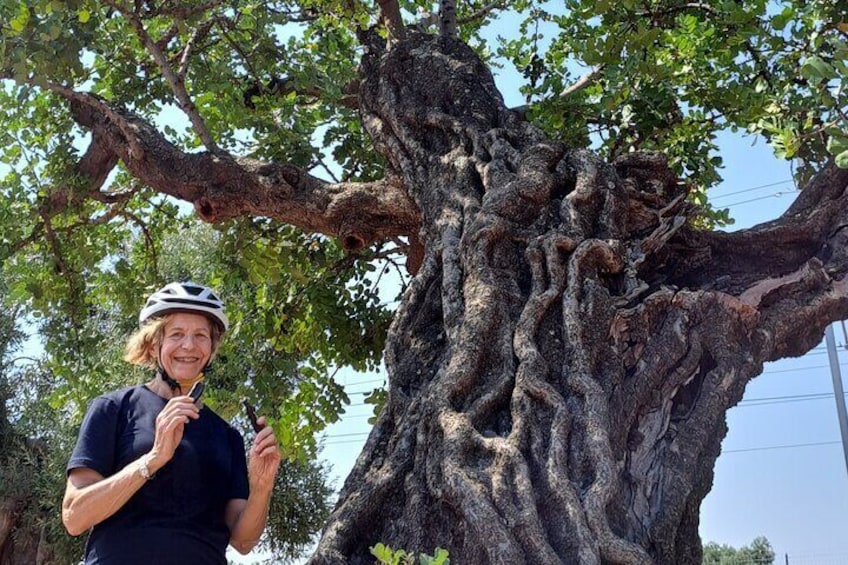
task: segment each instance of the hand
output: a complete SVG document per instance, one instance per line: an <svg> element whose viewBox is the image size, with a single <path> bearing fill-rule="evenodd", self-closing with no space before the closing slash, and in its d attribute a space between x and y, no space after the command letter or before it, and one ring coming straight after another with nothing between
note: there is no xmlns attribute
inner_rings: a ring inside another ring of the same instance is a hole
<svg viewBox="0 0 848 565"><path fill-rule="evenodd" d="M154 473L172 459L175 452L183 436L184 427L190 420L199 418L199 409L189 396L177 396L170 399L166 405L156 418L156 424L154 444L150 453L151 457L148 463L151 472Z"/></svg>
<svg viewBox="0 0 848 565"><path fill-rule="evenodd" d="M248 474L251 492L258 491L266 492L271 490L281 462L281 456L280 449L272 428L268 426L264 417L260 417L257 421L263 428L255 437L249 454L248 467Z"/></svg>

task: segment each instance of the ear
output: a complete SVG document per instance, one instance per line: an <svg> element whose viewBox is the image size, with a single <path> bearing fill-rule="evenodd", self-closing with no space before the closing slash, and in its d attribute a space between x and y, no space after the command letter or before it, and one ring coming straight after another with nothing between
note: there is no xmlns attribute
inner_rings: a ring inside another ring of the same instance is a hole
<svg viewBox="0 0 848 565"><path fill-rule="evenodd" d="M151 341L145 349L146 356L150 360L155 364L158 364L159 360L159 354L158 356L159 350L157 344Z"/></svg>

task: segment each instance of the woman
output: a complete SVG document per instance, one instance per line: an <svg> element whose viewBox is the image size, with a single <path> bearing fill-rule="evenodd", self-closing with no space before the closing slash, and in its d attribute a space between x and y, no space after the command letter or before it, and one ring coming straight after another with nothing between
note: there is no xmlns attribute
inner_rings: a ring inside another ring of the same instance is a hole
<svg viewBox="0 0 848 565"><path fill-rule="evenodd" d="M171 283L152 295L139 315L140 329L129 339L125 360L157 369L157 375L148 383L102 395L92 402L85 417L76 447L67 466L68 478L63 504L63 521L71 536L90 531L85 554L85 564L127 565L140 564L227 564L225 554L228 543L241 553L248 553L257 543L265 527L274 480L280 464L280 452L272 429L260 418L261 431L256 434L247 462L241 435L207 407L197 405L187 393L209 363L228 324L223 305L210 289L191 283Z"/></svg>

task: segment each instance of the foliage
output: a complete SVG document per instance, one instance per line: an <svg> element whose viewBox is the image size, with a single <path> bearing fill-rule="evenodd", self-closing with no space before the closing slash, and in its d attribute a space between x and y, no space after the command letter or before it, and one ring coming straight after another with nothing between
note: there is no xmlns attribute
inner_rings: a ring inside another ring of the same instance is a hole
<svg viewBox="0 0 848 565"><path fill-rule="evenodd" d="M376 545L370 548L371 555L375 556L379 565L421 565L449 565L450 561L448 552L441 548L437 547L432 556L424 553L417 554L418 560L415 559L416 555L401 549L395 550L381 543L377 543Z"/></svg>
<svg viewBox="0 0 848 565"><path fill-rule="evenodd" d="M70 454L69 433L67 426L45 402L41 404L44 427L52 437L53 441L33 440L32 429L27 423L31 418L19 394L22 383L32 383L23 392L29 397L36 397L39 392L34 368L23 368L17 354L21 353L25 336L17 326L17 309L2 307L0 311L0 501L6 503L12 501L17 510L13 534L33 532L48 542L53 556L60 562L75 562L82 551L82 540L67 537L59 519L62 494L64 487L64 467ZM0 282L0 305L7 289Z"/></svg>
<svg viewBox="0 0 848 565"><path fill-rule="evenodd" d="M36 517L48 524L55 551L71 560L81 553L81 540L71 540L61 527L59 503L64 489L64 466L70 454L84 410L92 398L107 391L137 383L149 377L144 371L130 369L121 359L126 336L135 328L140 299L163 281L193 279L217 285L233 313L234 337L225 340L209 380L207 402L241 428L246 439L253 438L243 414L238 411L242 397L248 398L273 420L275 425L298 431L297 442L283 444L289 456L277 478L268 529L267 546L279 560L291 560L301 555L328 514L330 493L326 469L315 461L315 436L328 422L337 419L346 398L340 386L313 396L314 403L327 407L310 413L311 419L292 423L284 409L290 395L297 395L300 388L315 389L310 378L323 379L324 375L304 373L298 361L314 364L335 362L337 351L329 348L324 353L290 346L291 355L274 355L266 335L264 311L284 308L303 290L300 304L312 309L312 286L319 285L326 293L336 272L332 256L326 269L314 269L300 281L266 278L262 286L249 283L247 275L215 279L226 267L222 260L231 250L222 243L225 233L198 225L162 239L162 248L169 250L156 261L160 271L153 284L144 286L137 270L150 268L142 259L149 254L144 241L128 240L123 258L112 262L111 268L92 274L86 294L86 317L73 324L60 317L39 316L37 324L45 355L18 369L7 377L17 393L8 401L15 416L15 437L36 438L45 445L46 458L34 462L42 471L34 474L26 466L0 465L0 472L17 474L15 482L3 475L3 483L22 492L32 492L39 502L31 508L51 511ZM314 334L310 324L333 327L324 315L301 316L302 328ZM19 288L26 274L9 265L6 279ZM356 306L345 305L343 294L337 292L334 315L344 315ZM356 344L366 354L353 358L367 366L372 346ZM355 291L346 295L353 305L361 305ZM252 304L254 316L244 316L245 302ZM255 297L266 292L266 302L257 301ZM368 320L372 327L380 325L374 320ZM57 297L45 294L46 301Z"/></svg>
<svg viewBox="0 0 848 565"><path fill-rule="evenodd" d="M499 52L527 75L530 60L536 65L523 91L529 100L542 102L531 107L531 116L552 135L575 145L597 144L610 158L637 149L661 149L667 153L675 170L693 185L695 199L706 205L705 190L719 182L721 162L715 136L724 129L747 131L765 137L779 158L794 159L800 185L831 155L844 165L848 124L845 119L848 45L845 32L846 10L843 3L832 1L806 2L728 1L682 4L656 2L568 0L564 9L555 3L543 3L526 12L523 37L503 41ZM593 78L586 87L567 96L558 96L581 75L592 73ZM715 212L713 218L721 222L727 221L726 213Z"/></svg>
<svg viewBox="0 0 848 565"><path fill-rule="evenodd" d="M775 554L768 540L761 536L754 539L750 545L738 549L727 545L710 542L704 544L702 565L769 565L774 562Z"/></svg>

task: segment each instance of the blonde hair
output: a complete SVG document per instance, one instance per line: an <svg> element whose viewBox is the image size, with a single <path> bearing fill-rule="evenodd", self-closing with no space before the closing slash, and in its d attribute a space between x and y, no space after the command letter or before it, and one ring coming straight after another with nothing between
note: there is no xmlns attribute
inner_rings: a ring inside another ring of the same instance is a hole
<svg viewBox="0 0 848 565"><path fill-rule="evenodd" d="M163 339L165 326L174 313L170 313L150 319L129 337L125 350L124 360L131 364L154 369L158 367L158 352ZM212 353L213 357L221 340L223 332L220 325L209 319L211 331Z"/></svg>

